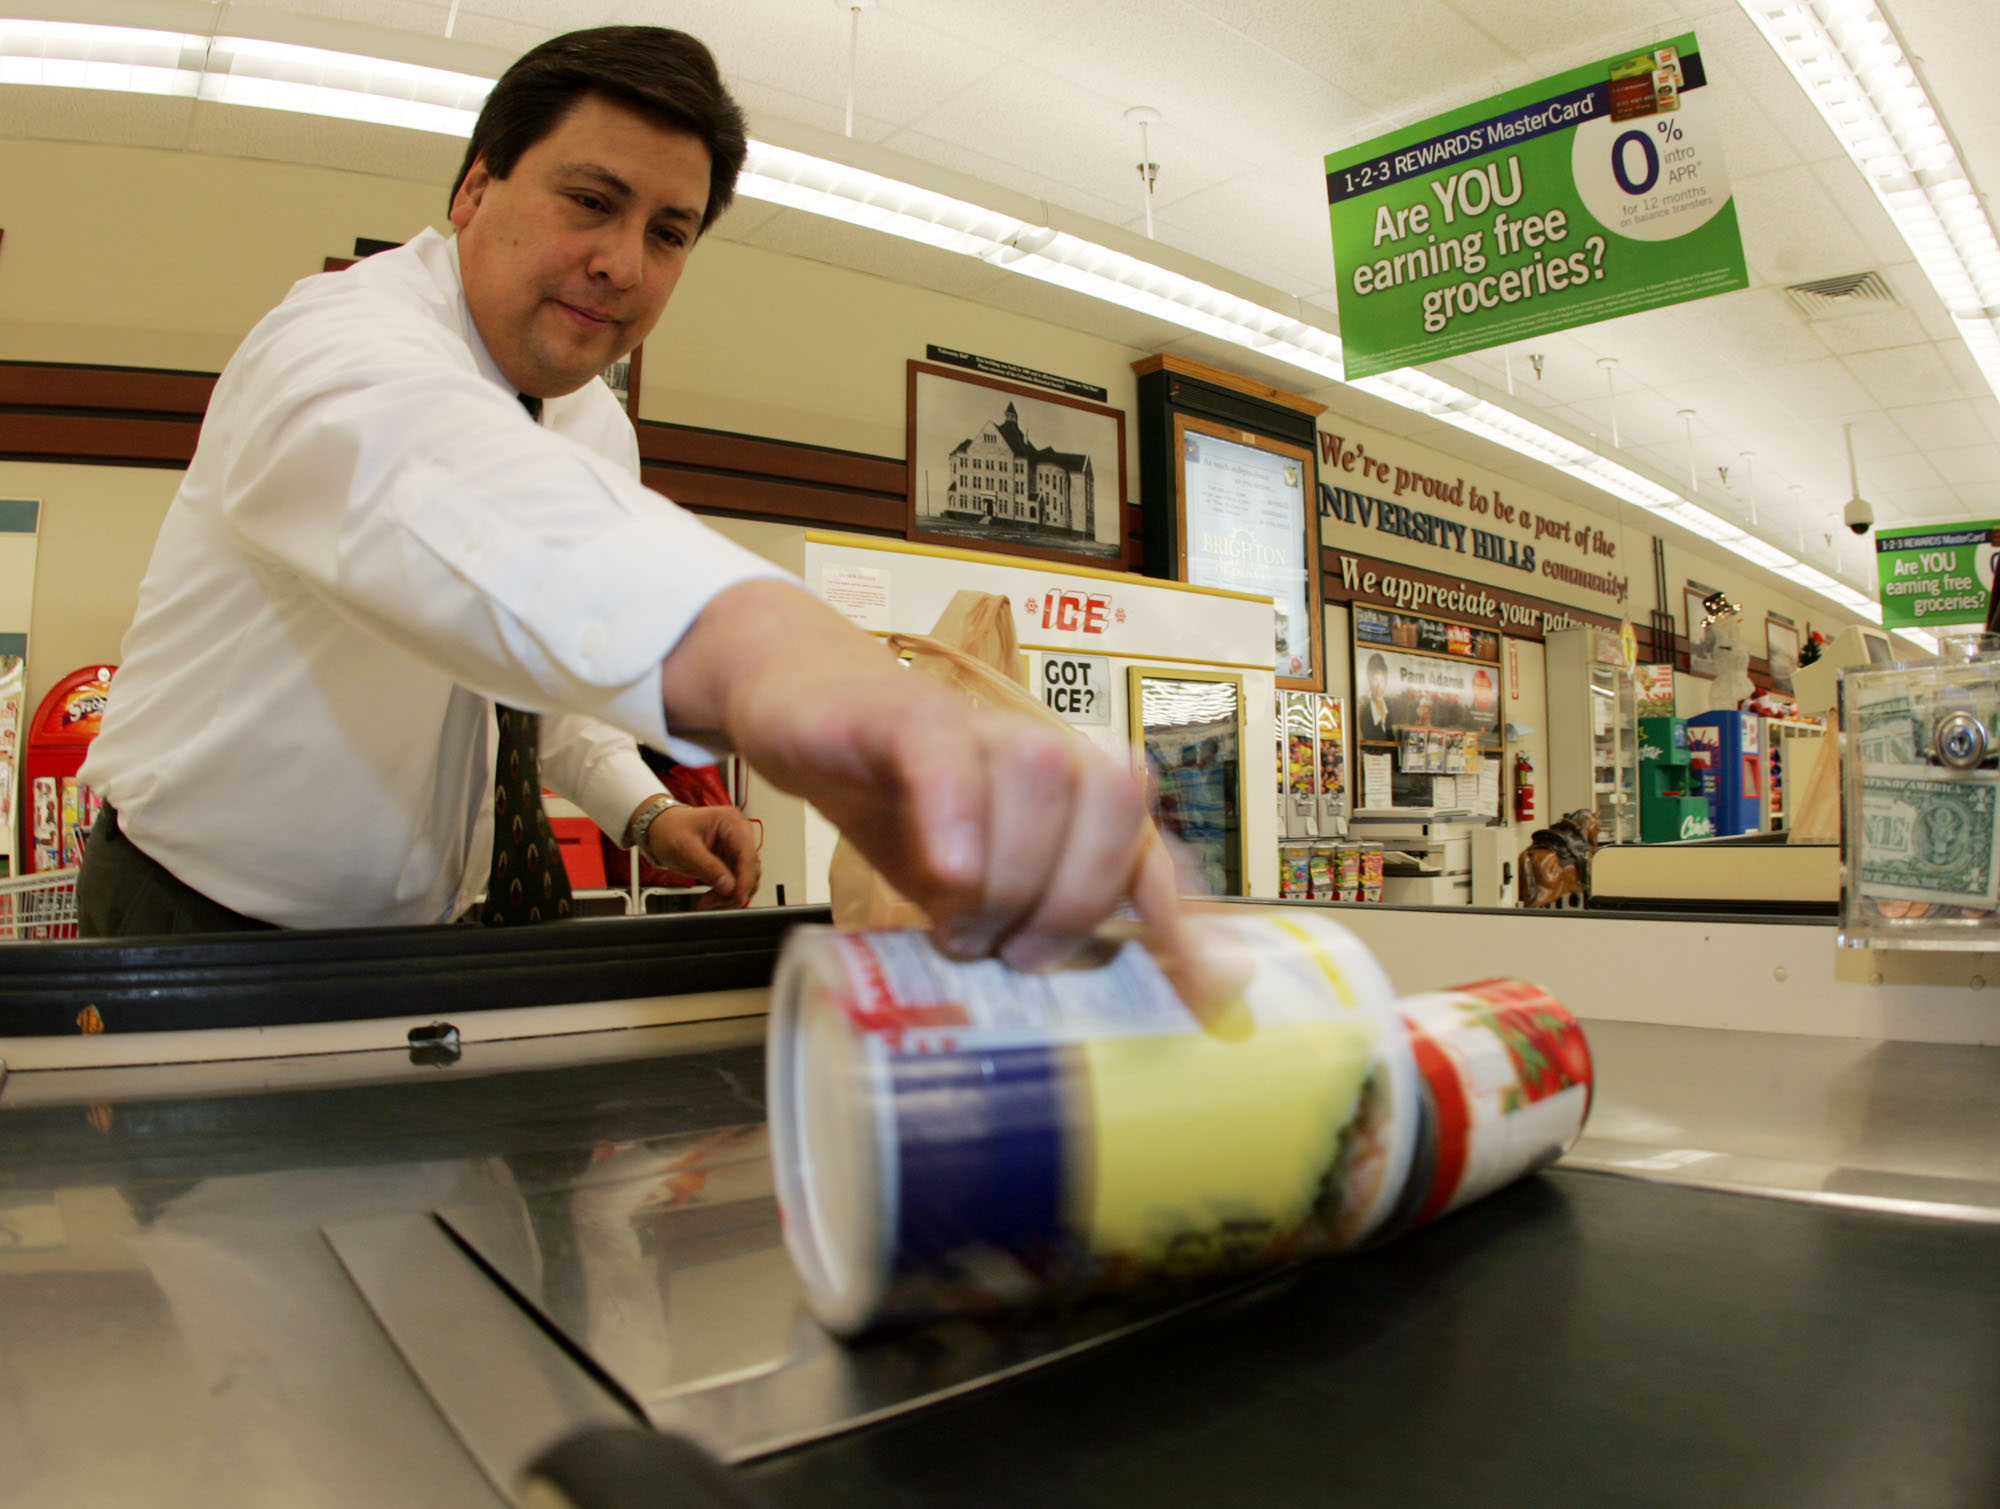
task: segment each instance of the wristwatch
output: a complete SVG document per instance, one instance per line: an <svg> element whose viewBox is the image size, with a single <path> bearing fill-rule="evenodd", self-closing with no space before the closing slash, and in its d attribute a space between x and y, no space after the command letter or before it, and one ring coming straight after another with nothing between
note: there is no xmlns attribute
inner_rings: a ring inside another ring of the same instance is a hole
<svg viewBox="0 0 2000 1509"><path fill-rule="evenodd" d="M651 856L643 844L652 824L661 813L683 804L670 794L662 792L643 803L634 813L625 835L624 846L628 849L637 849Z"/></svg>

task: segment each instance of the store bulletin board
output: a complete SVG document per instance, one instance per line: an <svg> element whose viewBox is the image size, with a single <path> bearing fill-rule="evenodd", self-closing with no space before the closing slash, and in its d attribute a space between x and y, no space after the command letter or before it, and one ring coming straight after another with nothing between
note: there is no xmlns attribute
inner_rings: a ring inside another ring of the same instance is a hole
<svg viewBox="0 0 2000 1509"><path fill-rule="evenodd" d="M1458 622L1356 604L1352 608L1352 662L1355 680L1352 720L1358 770L1357 807L1407 806L1461 807L1499 817L1499 761L1504 749L1502 641L1498 631Z"/></svg>
<svg viewBox="0 0 2000 1509"><path fill-rule="evenodd" d="M1325 686L1321 560L1317 513L1317 419L1326 406L1226 371L1163 353L1133 363L1138 382L1143 560L1146 574L1200 585L1271 596L1274 602L1273 670L1278 688L1317 692Z"/></svg>

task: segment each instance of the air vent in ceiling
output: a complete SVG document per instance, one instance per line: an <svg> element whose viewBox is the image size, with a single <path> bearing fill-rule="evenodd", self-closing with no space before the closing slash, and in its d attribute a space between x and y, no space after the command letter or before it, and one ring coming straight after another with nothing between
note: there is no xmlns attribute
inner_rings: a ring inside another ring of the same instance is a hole
<svg viewBox="0 0 2000 1509"><path fill-rule="evenodd" d="M1808 320L1820 320L1896 307L1898 300L1879 272L1873 270L1786 286L1785 293Z"/></svg>

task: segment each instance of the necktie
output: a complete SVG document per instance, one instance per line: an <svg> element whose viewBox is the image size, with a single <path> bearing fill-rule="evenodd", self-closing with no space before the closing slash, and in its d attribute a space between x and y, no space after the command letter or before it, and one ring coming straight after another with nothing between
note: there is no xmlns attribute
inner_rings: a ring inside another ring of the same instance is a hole
<svg viewBox="0 0 2000 1509"><path fill-rule="evenodd" d="M539 773L539 715L496 704L498 731L494 793L494 843L486 900L479 919L485 925L517 925L570 916L572 909L570 886L542 800ZM540 421L541 401L520 394L520 401L533 419Z"/></svg>

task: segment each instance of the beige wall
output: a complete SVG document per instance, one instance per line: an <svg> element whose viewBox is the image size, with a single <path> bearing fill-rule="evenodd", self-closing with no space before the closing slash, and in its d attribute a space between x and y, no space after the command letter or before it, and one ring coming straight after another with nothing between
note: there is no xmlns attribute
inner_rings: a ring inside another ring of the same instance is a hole
<svg viewBox="0 0 2000 1509"><path fill-rule="evenodd" d="M10 360L114 364L217 371L253 323L300 278L319 271L328 255L350 255L356 236L405 240L443 212L442 189L335 170L164 151L54 142L0 141L0 206L4 206L5 251L0 251L0 348Z"/></svg>
<svg viewBox="0 0 2000 1509"><path fill-rule="evenodd" d="M115 663L160 522L182 474L175 470L0 462L0 496L34 498L42 502L36 564L36 585L29 631L27 709L30 713L56 680L87 663Z"/></svg>
<svg viewBox="0 0 2000 1509"><path fill-rule="evenodd" d="M1110 405L1127 412L1127 497L1137 498L1136 380L1130 366L1145 352L934 292L746 246L717 241L699 249L669 309L645 348L641 385L641 417L901 458L906 452L906 358L924 358L927 343L956 347L1103 386Z"/></svg>

